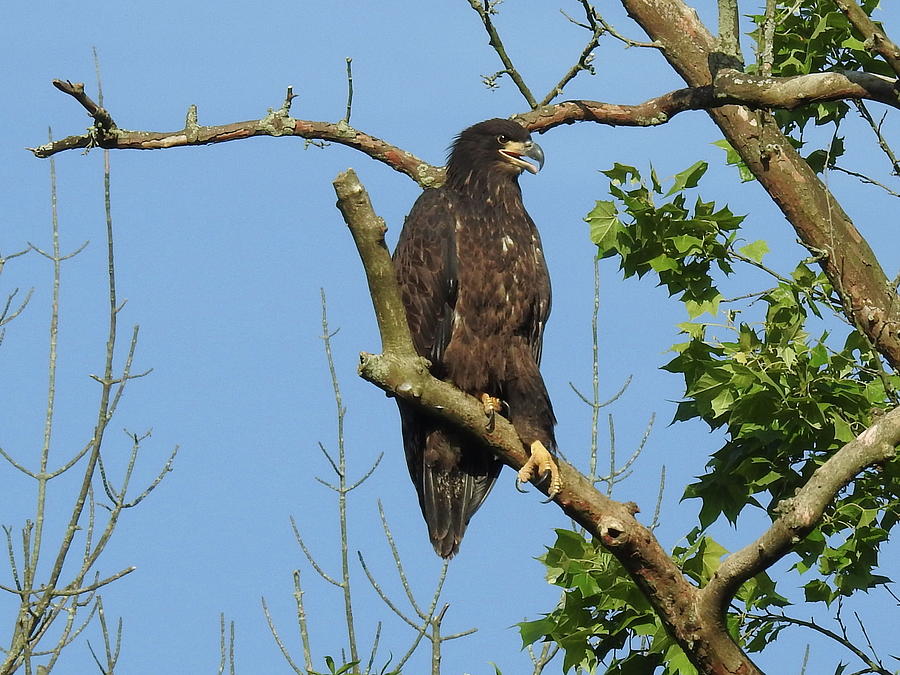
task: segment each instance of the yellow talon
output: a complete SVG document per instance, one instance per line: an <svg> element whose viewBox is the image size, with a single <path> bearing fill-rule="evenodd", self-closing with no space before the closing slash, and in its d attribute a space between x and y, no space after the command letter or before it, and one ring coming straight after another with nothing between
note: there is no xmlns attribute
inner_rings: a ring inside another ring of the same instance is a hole
<svg viewBox="0 0 900 675"><path fill-rule="evenodd" d="M484 413L488 418L488 422L486 426L488 431L493 431L495 419L495 415L502 410L502 402L499 398L493 397L486 393L483 393L480 398L483 407Z"/></svg>
<svg viewBox="0 0 900 675"><path fill-rule="evenodd" d="M558 468L551 454L540 441L535 441L530 445L531 456L518 473L517 482L525 483L536 477L542 477L549 473L550 477L550 483L548 489L548 496L552 499L560 490L562 485Z"/></svg>
<svg viewBox="0 0 900 675"><path fill-rule="evenodd" d="M502 403L499 398L493 397L486 393L481 394L481 401L486 415L490 416L495 413L500 412L502 408Z"/></svg>

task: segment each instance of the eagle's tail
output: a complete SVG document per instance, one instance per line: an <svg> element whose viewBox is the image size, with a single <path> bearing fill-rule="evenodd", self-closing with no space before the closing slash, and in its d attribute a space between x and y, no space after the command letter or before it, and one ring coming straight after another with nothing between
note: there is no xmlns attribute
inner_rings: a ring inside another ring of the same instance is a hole
<svg viewBox="0 0 900 675"><path fill-rule="evenodd" d="M404 447L410 475L417 490L420 505L434 550L442 557L449 558L456 554L470 519L488 495L502 467L502 463L490 452L461 437L405 403L398 401L401 413Z"/></svg>
<svg viewBox="0 0 900 675"><path fill-rule="evenodd" d="M468 523L472 516L482 504L494 483L502 464L479 467L475 472L470 469L457 467L449 468L423 465L421 504L424 517L428 527L430 539L436 553L443 558L449 558L457 553Z"/></svg>

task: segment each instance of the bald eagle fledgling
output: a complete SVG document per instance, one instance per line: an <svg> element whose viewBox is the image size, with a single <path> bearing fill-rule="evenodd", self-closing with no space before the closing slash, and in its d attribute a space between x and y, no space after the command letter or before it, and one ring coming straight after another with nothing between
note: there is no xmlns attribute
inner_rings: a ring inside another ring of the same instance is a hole
<svg viewBox="0 0 900 675"><path fill-rule="evenodd" d="M536 226L523 206L518 179L523 170L536 174L543 165L543 152L525 128L510 120L492 119L467 128L457 137L450 150L445 185L423 191L407 217L393 257L413 339L418 353L431 361L431 374L482 400L487 415L499 412L509 418L532 457L519 474L519 481L549 472L551 495L560 489L557 469L549 452L555 452L554 413L539 369L543 331L551 306L550 282ZM407 463L435 551L444 558L455 555L470 518L484 501L503 465L491 452L438 420L398 400Z"/></svg>

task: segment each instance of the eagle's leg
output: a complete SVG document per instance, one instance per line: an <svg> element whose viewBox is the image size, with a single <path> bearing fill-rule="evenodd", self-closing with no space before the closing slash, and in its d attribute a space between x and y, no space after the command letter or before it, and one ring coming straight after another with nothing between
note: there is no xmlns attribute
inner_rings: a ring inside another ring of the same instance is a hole
<svg viewBox="0 0 900 675"><path fill-rule="evenodd" d="M532 442L530 448L531 454L529 459L518 472L517 483L526 483L536 476L543 477L549 475L550 481L548 489L548 495L551 499L561 490L561 480L558 467L551 454L541 442L536 440Z"/></svg>
<svg viewBox="0 0 900 675"><path fill-rule="evenodd" d="M496 413L501 412L503 404L501 400L486 393L482 393L480 398L484 412L488 419L486 427L487 431L493 431L495 422L495 417Z"/></svg>

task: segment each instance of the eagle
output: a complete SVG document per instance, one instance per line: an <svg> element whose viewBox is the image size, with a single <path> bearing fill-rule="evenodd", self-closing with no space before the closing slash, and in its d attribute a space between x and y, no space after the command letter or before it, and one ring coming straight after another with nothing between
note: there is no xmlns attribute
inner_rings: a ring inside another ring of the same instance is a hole
<svg viewBox="0 0 900 675"><path fill-rule="evenodd" d="M496 414L503 414L512 424L531 457L516 479L524 483L536 475L550 478L548 492L552 497L560 488L560 478L552 456L556 451L553 408L539 369L543 332L551 307L551 286L538 231L523 205L518 178L524 170L536 175L544 163L543 151L522 125L508 119L491 119L462 130L450 147L444 185L424 190L407 216L392 258L416 351L430 362L430 373L482 401L490 427ZM413 405L398 399L406 461L435 552L445 559L456 554L470 518L485 500L503 465L491 451L467 435Z"/></svg>

